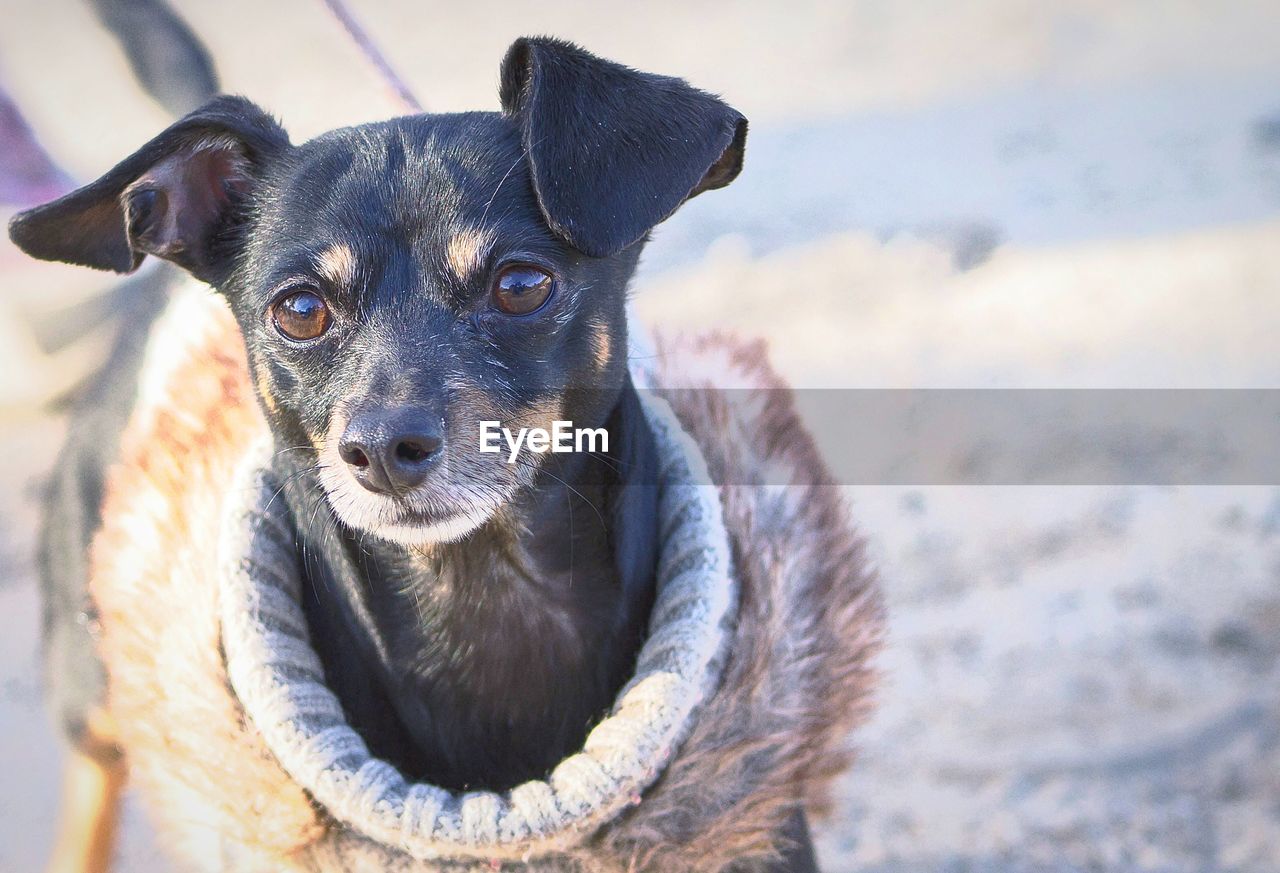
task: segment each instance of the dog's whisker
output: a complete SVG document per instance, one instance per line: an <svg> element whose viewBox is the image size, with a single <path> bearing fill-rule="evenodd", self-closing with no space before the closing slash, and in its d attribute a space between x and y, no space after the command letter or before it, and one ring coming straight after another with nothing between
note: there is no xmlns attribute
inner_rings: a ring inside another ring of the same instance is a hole
<svg viewBox="0 0 1280 873"><path fill-rule="evenodd" d="M312 465L298 470L290 474L284 479L273 493L265 506L265 510L269 510L276 500L286 489L290 484L305 475L313 472L318 469L318 465Z"/></svg>
<svg viewBox="0 0 1280 873"><path fill-rule="evenodd" d="M545 464L537 465L530 461L517 457L517 464L528 464L530 469L548 476L578 497L594 510L603 527L607 528L608 524L601 510L584 494L564 479L551 472Z"/></svg>
<svg viewBox="0 0 1280 873"><path fill-rule="evenodd" d="M488 201L478 223L481 228L485 228L485 221L492 205L506 180L519 165L525 162L529 151L523 147L520 154L503 175L500 179Z"/></svg>

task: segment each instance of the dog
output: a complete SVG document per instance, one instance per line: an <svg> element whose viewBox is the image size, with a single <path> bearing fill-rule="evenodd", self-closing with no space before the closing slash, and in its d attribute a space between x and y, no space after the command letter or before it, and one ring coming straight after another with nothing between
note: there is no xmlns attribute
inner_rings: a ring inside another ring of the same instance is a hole
<svg viewBox="0 0 1280 873"><path fill-rule="evenodd" d="M276 444L275 472L299 532L305 612L327 681L372 752L410 776L456 790L506 789L541 776L582 743L630 675L654 597L657 537L654 443L628 370L627 289L651 230L690 198L731 183L742 168L748 121L723 101L674 78L638 72L553 38L518 39L501 62L500 112L418 115L338 130L297 146L269 114L241 97L219 97L186 116L96 181L61 199L18 215L9 226L13 241L34 257L129 273L149 254L178 266L223 295L240 326L255 387ZM477 423L494 421L552 431L557 421L601 432L606 450L513 456L477 451ZM803 814L797 812L779 870L816 870Z"/></svg>

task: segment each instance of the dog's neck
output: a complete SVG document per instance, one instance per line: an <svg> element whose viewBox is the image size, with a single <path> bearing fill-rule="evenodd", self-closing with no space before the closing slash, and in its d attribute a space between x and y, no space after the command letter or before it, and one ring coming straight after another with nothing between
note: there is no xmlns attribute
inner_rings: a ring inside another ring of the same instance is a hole
<svg viewBox="0 0 1280 873"><path fill-rule="evenodd" d="M604 714L633 667L653 597L657 537L654 445L634 388L627 381L607 422L611 451L605 456L577 455L547 456L551 465L493 519L463 541L412 550L341 528L311 474L289 469L285 495L298 528L308 621L330 685L373 752L413 775L452 788L504 789L541 776L582 743L590 726Z"/></svg>

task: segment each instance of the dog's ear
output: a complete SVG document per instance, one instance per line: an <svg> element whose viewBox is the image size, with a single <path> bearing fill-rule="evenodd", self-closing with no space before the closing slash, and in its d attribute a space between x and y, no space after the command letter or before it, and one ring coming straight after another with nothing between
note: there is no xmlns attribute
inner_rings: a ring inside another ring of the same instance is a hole
<svg viewBox="0 0 1280 873"><path fill-rule="evenodd" d="M123 273L135 270L147 253L176 263L201 279L213 283L223 278L231 260L233 242L244 196L255 184L266 161L289 146L287 134L269 115L252 103L239 97L219 97L178 121L96 181L53 202L17 214L8 226L11 239L24 251L39 259L61 261Z"/></svg>
<svg viewBox="0 0 1280 873"><path fill-rule="evenodd" d="M503 112L520 126L537 198L548 225L576 248L593 257L609 256L631 245L697 193L729 184L741 170L747 127L746 119L722 101L675 78L642 73L596 57L569 43L538 37L515 41L502 62L500 94Z"/></svg>

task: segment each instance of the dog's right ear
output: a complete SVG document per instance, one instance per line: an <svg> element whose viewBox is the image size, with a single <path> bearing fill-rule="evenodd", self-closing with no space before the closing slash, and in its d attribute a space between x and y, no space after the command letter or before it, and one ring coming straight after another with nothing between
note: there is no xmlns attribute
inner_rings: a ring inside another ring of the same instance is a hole
<svg viewBox="0 0 1280 873"><path fill-rule="evenodd" d="M504 114L519 126L536 197L550 228L590 257L608 257L637 242L687 200L704 191L727 186L741 171L748 121L720 99L695 88L680 79L643 73L595 56L572 44L551 38L520 38L509 48L500 70L500 98Z"/></svg>
<svg viewBox="0 0 1280 873"><path fill-rule="evenodd" d="M34 257L126 273L136 269L147 253L170 261L214 285L224 277L231 262L236 225L243 217L240 207L270 158L290 147L287 134L265 111L241 97L219 97L175 123L95 182L50 203L17 214L9 225L10 237L18 247Z"/></svg>

